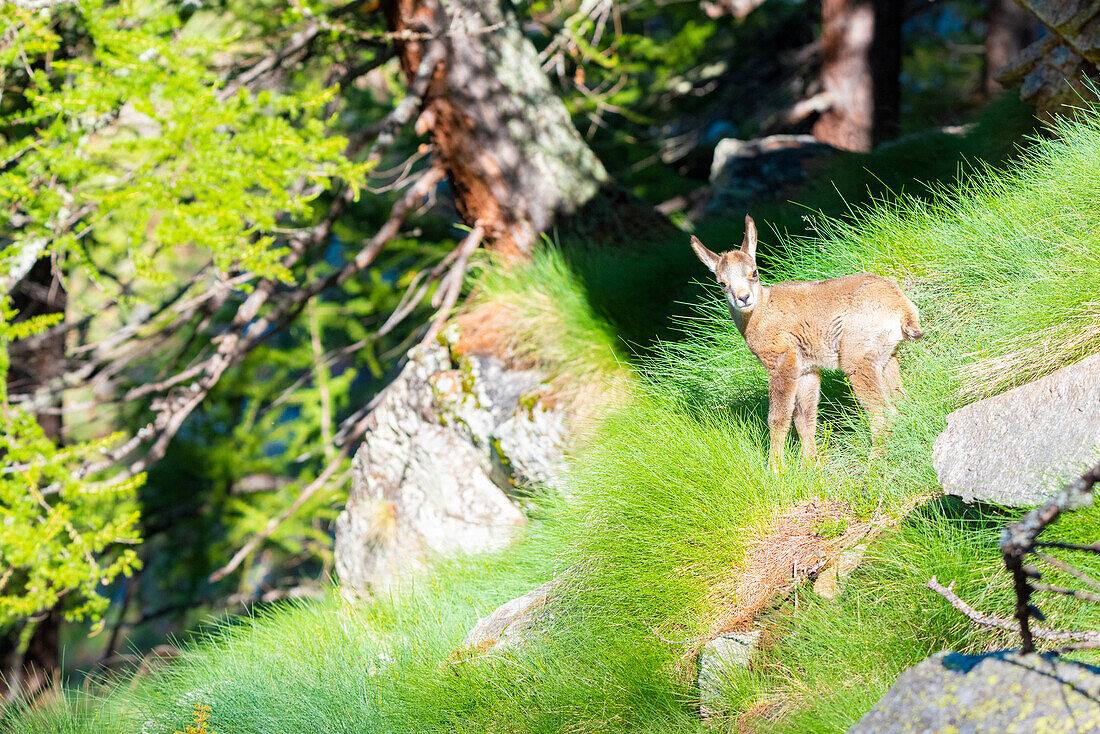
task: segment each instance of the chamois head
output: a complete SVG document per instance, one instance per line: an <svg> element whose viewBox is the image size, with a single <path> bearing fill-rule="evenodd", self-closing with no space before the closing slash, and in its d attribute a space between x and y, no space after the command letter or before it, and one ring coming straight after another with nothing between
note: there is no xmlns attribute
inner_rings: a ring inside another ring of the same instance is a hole
<svg viewBox="0 0 1100 734"><path fill-rule="evenodd" d="M746 215L746 231L740 249L726 252L719 255L707 249L697 237L692 236L691 243L693 249L699 258L715 275L724 292L731 308L737 311L748 313L760 302L761 286L755 259L757 243L757 232L752 216Z"/></svg>

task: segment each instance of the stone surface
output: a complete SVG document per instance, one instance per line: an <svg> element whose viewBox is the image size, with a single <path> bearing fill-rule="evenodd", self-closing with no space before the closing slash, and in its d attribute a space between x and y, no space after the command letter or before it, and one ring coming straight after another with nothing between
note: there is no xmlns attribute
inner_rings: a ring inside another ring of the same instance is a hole
<svg viewBox="0 0 1100 734"><path fill-rule="evenodd" d="M836 600L843 593L845 584L853 572L859 568L869 543L862 543L856 546L843 550L833 561L820 572L814 581L813 586L814 592L830 600Z"/></svg>
<svg viewBox="0 0 1100 734"><path fill-rule="evenodd" d="M705 719L720 715L722 711L723 692L722 688L724 679L737 669L745 669L749 667L752 657L759 645L762 634L761 630L753 630L748 632L723 634L708 641L700 651L698 683L701 717Z"/></svg>
<svg viewBox="0 0 1100 734"><path fill-rule="evenodd" d="M527 593L500 606L487 616L479 620L467 635L460 649L459 654L468 654L504 651L522 642L552 621L552 615L547 606L547 601L558 582L552 579Z"/></svg>
<svg viewBox="0 0 1100 734"><path fill-rule="evenodd" d="M902 674L882 699L849 730L849 734L915 734L949 732L956 734L1022 734L1100 731L1100 668L1064 660L1052 655L1020 655L1008 652L969 656L956 653L940 653L932 656Z"/></svg>
<svg viewBox="0 0 1100 734"><path fill-rule="evenodd" d="M1049 114L1062 112L1063 108L1080 106L1083 99L1088 99L1091 95L1084 82L1091 64L1057 36L1049 35L1026 47L1016 64L998 77L998 81L1005 86L1019 86L1021 99L1033 105L1041 112Z"/></svg>
<svg viewBox="0 0 1100 734"><path fill-rule="evenodd" d="M525 519L519 505L523 491L552 481L560 471L565 430L562 416L537 402L544 376L532 370L508 370L500 360L487 356L455 356L450 349L454 335L447 341L414 349L400 375L388 387L371 416L371 426L353 462L351 489L346 507L336 521L336 570L345 591L363 592L387 587L432 556L490 551L505 546Z"/></svg>
<svg viewBox="0 0 1100 734"><path fill-rule="evenodd" d="M1100 456L1100 353L1031 383L961 408L947 416L947 427L936 440L933 449L933 465L945 491L969 501L977 500L1015 507L1035 506L1043 503Z"/></svg>
<svg viewBox="0 0 1100 734"><path fill-rule="evenodd" d="M712 197L709 207L712 211L731 210L740 211L752 201L774 195L776 191L799 185L808 177L807 162L836 150L808 135L775 135L752 140L723 139L716 145L710 175Z"/></svg>

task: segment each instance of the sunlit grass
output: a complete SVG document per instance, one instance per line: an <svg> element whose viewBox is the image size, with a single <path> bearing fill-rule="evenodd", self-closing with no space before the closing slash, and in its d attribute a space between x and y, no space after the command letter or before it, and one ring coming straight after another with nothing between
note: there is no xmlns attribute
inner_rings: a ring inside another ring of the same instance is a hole
<svg viewBox="0 0 1100 734"><path fill-rule="evenodd" d="M879 203L843 220L814 217L812 237L775 242L765 281L825 277L867 270L898 278L920 307L927 337L901 350L906 395L881 457L872 458L866 423L841 376L828 378L818 435L826 456L821 467L801 468L792 443L792 464L779 475L767 470L766 377L712 292L676 324L681 337L640 351L616 324L630 323L629 300L645 300L645 285L685 266L681 250L636 257L546 249L526 268L486 271L479 283L479 303L507 307L512 342L555 377L585 379L629 370L633 387L578 448L565 493L545 499L521 543L503 553L448 562L384 600L301 604L216 629L166 670L94 699L73 696L65 707L8 718L10 731L137 732L148 721L166 733L187 726L196 697L211 708L209 726L218 731L434 732L689 731L696 727L695 691L682 646L666 644L657 634L683 639L707 633L715 611L714 588L736 574L749 545L786 506L817 496L844 503L857 518L897 518L867 549L865 561L834 602L805 589L758 620L769 630L769 645L750 671L731 674L725 686L729 718L755 729L800 732L845 730L882 695L900 671L942 648L974 651L1015 644L1011 636L978 630L924 585L933 574L978 609L1010 616L1011 588L996 549L997 532L1017 513L940 498L929 455L948 413L978 397L1025 382L1100 349L1100 121L1093 115L1037 142L1020 164L1004 172L988 171L936 196ZM460 659L453 654L476 618L555 575L564 576L546 632L513 653ZM1041 600L1051 626L1099 628L1100 609L1066 599ZM1100 536L1100 511L1087 510L1063 518L1050 535L1088 543ZM610 288L617 264L628 287Z"/></svg>

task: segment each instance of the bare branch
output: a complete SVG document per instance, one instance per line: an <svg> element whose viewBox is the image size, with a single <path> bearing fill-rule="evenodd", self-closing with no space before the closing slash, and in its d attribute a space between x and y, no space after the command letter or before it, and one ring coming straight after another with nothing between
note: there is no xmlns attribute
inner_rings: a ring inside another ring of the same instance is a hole
<svg viewBox="0 0 1100 734"><path fill-rule="evenodd" d="M485 232L484 227L479 224L472 229L457 250L458 254L455 263L443 278L432 304L438 311L422 341L428 341L437 333L455 305L459 296L466 271L469 257L481 242Z"/></svg>
<svg viewBox="0 0 1100 734"><path fill-rule="evenodd" d="M263 530L242 546L226 565L212 573L209 578L211 582L216 582L235 570L253 551L320 489L328 484L329 480L347 457L350 451L351 442L349 441L339 451L317 478L305 487L291 506L275 517L270 520Z"/></svg>
<svg viewBox="0 0 1100 734"><path fill-rule="evenodd" d="M305 28L293 34L288 44L282 48L271 52L253 66L230 81L223 89L218 92L217 97L220 101L229 100L241 87L246 87L279 70L284 63L296 56L307 54L312 44L322 30L318 24L310 24Z"/></svg>
<svg viewBox="0 0 1100 734"><path fill-rule="evenodd" d="M1019 520L1006 526L1001 534L1000 547L1005 565L1013 577L1017 603L1015 613L1022 641L1021 650L1025 654L1034 651L1033 632L1029 620L1033 613L1030 598L1036 587L1032 586L1027 569L1023 562L1024 557L1036 547L1053 547L1100 552L1100 543L1088 547L1067 543L1037 541L1038 536L1065 511L1093 505L1093 488L1100 480L1100 462L1091 469L1070 483L1057 495L1044 505L1029 512Z"/></svg>
<svg viewBox="0 0 1100 734"><path fill-rule="evenodd" d="M1035 591L1040 591L1068 596L1085 601L1100 602L1100 594L1081 590L1041 583L1033 583L1031 588Z"/></svg>
<svg viewBox="0 0 1100 734"><path fill-rule="evenodd" d="M942 586L934 576L927 583L927 587L946 599L953 607L981 626L1018 633L1020 629L1019 622L979 612L975 610L953 592L953 583L947 587ZM1031 626L1031 633L1035 638L1061 642L1100 644L1100 632L1092 631L1070 631L1056 630L1039 626Z"/></svg>
<svg viewBox="0 0 1100 734"><path fill-rule="evenodd" d="M1054 556L1036 551L1036 556L1047 563L1079 579L1094 589L1100 590L1100 582L1085 572Z"/></svg>
<svg viewBox="0 0 1100 734"><path fill-rule="evenodd" d="M377 163L381 158L383 149L394 142L396 131L411 121L415 113L420 109L437 66L445 59L446 48L441 43L431 43L428 48L408 88L408 93L387 116L353 138L348 147L348 157L356 157L371 139L377 139L367 158L368 162Z"/></svg>
<svg viewBox="0 0 1100 734"><path fill-rule="evenodd" d="M1095 484L1100 483L1100 462L1098 464L1067 485L1061 492L1044 505L1029 512L1019 520L1007 526L1002 533L1000 543L1001 552L1007 555L1021 555L1031 550L1034 545L1042 545L1050 547L1062 547L1081 550L1100 550L1100 544L1093 546L1077 546L1072 544L1036 543L1036 537L1064 511L1090 506L1094 503L1092 491Z"/></svg>

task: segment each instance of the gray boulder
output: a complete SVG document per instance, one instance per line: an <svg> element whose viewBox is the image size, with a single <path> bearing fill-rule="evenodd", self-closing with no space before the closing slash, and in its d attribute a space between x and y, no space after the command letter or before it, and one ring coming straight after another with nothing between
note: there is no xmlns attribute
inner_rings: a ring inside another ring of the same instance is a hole
<svg viewBox="0 0 1100 734"><path fill-rule="evenodd" d="M500 606L487 616L479 620L467 635L459 651L460 655L494 652L502 652L523 642L533 634L546 628L554 619L547 603L558 582L552 579L527 593Z"/></svg>
<svg viewBox="0 0 1100 734"><path fill-rule="evenodd" d="M836 150L808 135L774 135L753 140L723 139L716 145L710 175L712 197L709 207L712 211L734 210L739 212L752 201L772 197L778 192L803 183L808 177L807 163L812 159L819 158Z"/></svg>
<svg viewBox="0 0 1100 734"><path fill-rule="evenodd" d="M1022 52L1011 68L1001 74L998 81L1007 85L1020 84L1020 97L1046 113L1065 113L1080 107L1083 99L1095 99L1096 95L1089 86L1097 80L1096 64L1100 63L1100 5L1093 0L1017 0L1018 4L1033 13L1045 28L1045 32Z"/></svg>
<svg viewBox="0 0 1100 734"><path fill-rule="evenodd" d="M944 732L959 734L1032 734L1036 732L1100 732L1100 668L1062 659L1054 655L1022 655L1006 652L972 655L944 652L932 656L902 674L879 702L849 730L849 734L906 734Z"/></svg>
<svg viewBox="0 0 1100 734"><path fill-rule="evenodd" d="M387 587L434 556L490 551L505 546L525 519L519 503L525 490L551 482L560 472L565 429L561 415L542 406L537 399L544 376L533 370L511 370L493 356L454 355L450 348L455 336L452 332L447 340L412 350L405 368L386 389L372 415L369 430L353 461L352 484L346 507L336 521L335 568L345 591L362 593Z"/></svg>
<svg viewBox="0 0 1100 734"><path fill-rule="evenodd" d="M969 501L977 500L1015 507L1040 505L1056 494L1064 483L1075 477L1100 456L1100 353L1031 383L961 408L948 416L946 428L935 441L932 459L939 480L945 491Z"/></svg>

